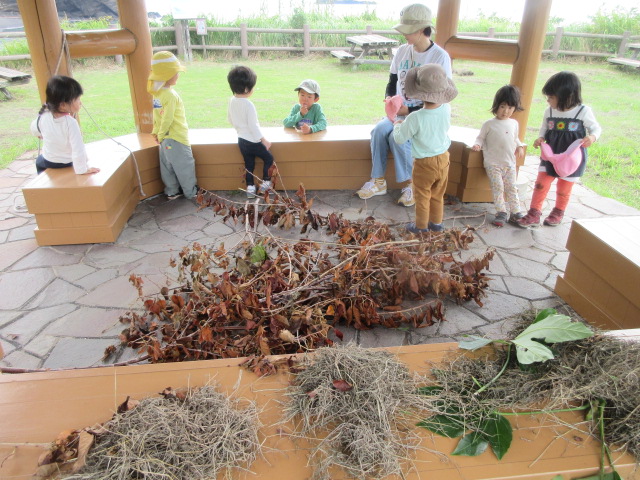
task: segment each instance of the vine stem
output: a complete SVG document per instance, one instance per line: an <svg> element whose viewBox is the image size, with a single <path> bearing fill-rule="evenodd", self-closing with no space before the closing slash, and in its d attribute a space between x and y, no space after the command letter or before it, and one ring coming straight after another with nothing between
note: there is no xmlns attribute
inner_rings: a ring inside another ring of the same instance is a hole
<svg viewBox="0 0 640 480"><path fill-rule="evenodd" d="M501 369L495 377L473 394L477 395L484 391L491 385L503 374L507 367L510 359L512 344L510 343L509 342L508 346L506 359Z"/></svg>

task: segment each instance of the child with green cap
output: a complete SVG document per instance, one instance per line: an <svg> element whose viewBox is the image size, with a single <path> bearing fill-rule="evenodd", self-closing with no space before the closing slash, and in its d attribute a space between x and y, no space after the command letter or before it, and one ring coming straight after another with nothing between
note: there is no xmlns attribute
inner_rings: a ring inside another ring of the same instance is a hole
<svg viewBox="0 0 640 480"><path fill-rule="evenodd" d="M194 198L197 192L195 169L195 163L188 137L188 127L183 103L179 95L172 87L177 83L179 73L186 69L170 51L160 51L153 55L151 66L151 73L148 80L147 91L153 95L153 127L152 134L160 146L159 158L161 178L165 186L164 192L170 201L182 195L189 199Z"/></svg>

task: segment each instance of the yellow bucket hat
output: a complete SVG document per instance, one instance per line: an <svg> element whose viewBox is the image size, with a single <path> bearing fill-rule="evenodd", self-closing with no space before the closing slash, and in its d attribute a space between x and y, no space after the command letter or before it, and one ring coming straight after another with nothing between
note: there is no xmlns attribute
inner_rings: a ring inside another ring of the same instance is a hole
<svg viewBox="0 0 640 480"><path fill-rule="evenodd" d="M151 72L148 79L148 85L147 89L150 93L157 92L163 86L165 82L172 78L175 74L186 70L186 68L181 64L174 54L168 51L160 51L153 55L151 63Z"/></svg>

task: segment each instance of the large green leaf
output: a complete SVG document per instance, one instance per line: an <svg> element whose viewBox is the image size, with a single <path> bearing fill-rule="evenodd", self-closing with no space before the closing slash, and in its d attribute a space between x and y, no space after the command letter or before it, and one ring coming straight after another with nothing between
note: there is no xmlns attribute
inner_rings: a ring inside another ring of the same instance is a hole
<svg viewBox="0 0 640 480"><path fill-rule="evenodd" d="M563 476L561 475L557 475L555 476L550 480L563 480Z"/></svg>
<svg viewBox="0 0 640 480"><path fill-rule="evenodd" d="M262 244L258 244L253 247L251 254L251 259L250 259L252 263L262 263L266 260L267 256L266 250Z"/></svg>
<svg viewBox="0 0 640 480"><path fill-rule="evenodd" d="M443 415L439 414L428 418L417 423L417 426L425 428L439 435L450 438L455 438L463 435L465 430L464 425L464 420L462 417L454 415Z"/></svg>
<svg viewBox="0 0 640 480"><path fill-rule="evenodd" d="M542 362L554 358L552 351L537 340L543 341L547 343L557 343L577 340L593 336L593 332L584 324L577 322L572 322L568 316L555 314L549 316L538 322L531 325L520 334L512 341L516 346L518 361L523 364L529 364L535 362Z"/></svg>
<svg viewBox="0 0 640 480"><path fill-rule="evenodd" d="M459 348L470 350L476 350L485 346L493 342L494 340L482 337L475 335L466 335L458 344Z"/></svg>
<svg viewBox="0 0 640 480"><path fill-rule="evenodd" d="M509 421L503 416L499 414L493 414L480 424L479 431L489 443L499 461L509 449L513 438L513 430Z"/></svg>
<svg viewBox="0 0 640 480"><path fill-rule="evenodd" d="M548 308L540 311L536 316L533 322L531 323L536 323L552 315L558 314L556 310L552 308Z"/></svg>
<svg viewBox="0 0 640 480"><path fill-rule="evenodd" d="M474 431L463 437L458 444L452 455L477 456L483 453L486 449L488 445L488 441L483 436L480 432Z"/></svg>

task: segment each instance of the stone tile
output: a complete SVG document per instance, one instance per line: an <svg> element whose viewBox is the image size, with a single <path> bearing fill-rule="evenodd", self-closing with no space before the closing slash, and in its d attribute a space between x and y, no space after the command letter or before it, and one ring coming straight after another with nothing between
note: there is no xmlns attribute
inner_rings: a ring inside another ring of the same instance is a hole
<svg viewBox="0 0 640 480"><path fill-rule="evenodd" d="M341 345L346 344L351 342L356 344L358 341L358 332L355 328L344 325L336 325L335 328L342 333L342 341L335 335L335 330L333 329L329 330L328 337L335 342Z"/></svg>
<svg viewBox="0 0 640 480"><path fill-rule="evenodd" d="M408 341L406 329L388 329L381 327L377 327L370 330L363 330L359 332L359 346L366 348L386 347L407 345Z"/></svg>
<svg viewBox="0 0 640 480"><path fill-rule="evenodd" d="M566 266L569 256L570 253L567 251L563 252L560 252L556 254L551 262L551 263L556 269L561 271L564 272L566 268Z"/></svg>
<svg viewBox="0 0 640 480"><path fill-rule="evenodd" d="M497 276L505 275L509 275L509 271L506 266L505 261L503 258L503 253L498 250L489 264L488 275L492 276L499 275Z"/></svg>
<svg viewBox="0 0 640 480"><path fill-rule="evenodd" d="M9 237L10 241L17 241L31 239L35 239L34 225L30 223L25 225L11 230Z"/></svg>
<svg viewBox="0 0 640 480"><path fill-rule="evenodd" d="M30 270L5 273L0 276L0 291L2 291L2 296L0 296L0 310L14 310L19 308L26 304L29 300L39 292L55 278L52 269L46 268L35 268Z"/></svg>
<svg viewBox="0 0 640 480"><path fill-rule="evenodd" d="M120 234L115 243L117 245L131 245L135 241L141 238L149 238L150 234L148 230L143 229L129 226L120 233Z"/></svg>
<svg viewBox="0 0 640 480"><path fill-rule="evenodd" d="M548 264L554 257L554 253L550 252L545 249L541 249L536 246L532 246L528 248L523 248L511 250L510 249L509 253L520 257L538 262L544 264Z"/></svg>
<svg viewBox="0 0 640 480"><path fill-rule="evenodd" d="M81 305L87 306L111 308L131 308L138 300L138 295L136 290L129 281L127 276L122 276L113 279L101 284L88 294L79 298L76 302Z"/></svg>
<svg viewBox="0 0 640 480"><path fill-rule="evenodd" d="M95 271L75 281L74 283L84 289L90 291L100 285L117 277L118 275L118 270L113 268L103 269L96 269L92 267L88 267L93 269Z"/></svg>
<svg viewBox="0 0 640 480"><path fill-rule="evenodd" d="M40 247L12 266L12 270L21 270L39 267L47 267L65 265L74 265L80 262L82 258L78 255L71 255L59 252L47 247Z"/></svg>
<svg viewBox="0 0 640 480"><path fill-rule="evenodd" d="M66 338L60 340L48 356L43 365L44 368L63 368L86 367L99 365L103 364L102 358L107 347L113 344L113 339L86 339Z"/></svg>
<svg viewBox="0 0 640 480"><path fill-rule="evenodd" d="M496 292L482 299L483 304L482 308L473 302L469 302L465 304L464 308L490 322L494 322L500 320L519 314L531 308L529 301L499 292Z"/></svg>
<svg viewBox="0 0 640 480"><path fill-rule="evenodd" d="M6 356L3 360L0 360L0 365L3 366L15 368L30 369L37 369L41 367L42 361L41 359L35 356L21 350L17 350Z"/></svg>
<svg viewBox="0 0 640 480"><path fill-rule="evenodd" d="M233 232L233 229L229 226L221 221L217 221L214 223L212 223L205 227L203 230L204 233L214 238L221 236L226 235Z"/></svg>
<svg viewBox="0 0 640 480"><path fill-rule="evenodd" d="M500 256L503 260L511 276L527 278L537 281L543 281L548 275L549 268L545 265L531 260L525 259L509 253L501 252Z"/></svg>
<svg viewBox="0 0 640 480"><path fill-rule="evenodd" d="M95 268L80 263L75 265L61 266L52 267L56 276L71 283L75 283L75 281L93 273L97 271Z"/></svg>
<svg viewBox="0 0 640 480"><path fill-rule="evenodd" d="M18 311L0 311L0 327L1 327L10 323L24 312Z"/></svg>
<svg viewBox="0 0 640 480"><path fill-rule="evenodd" d="M551 291L538 283L524 278L514 277L503 277L509 294L530 300L537 300L550 297L554 294Z"/></svg>
<svg viewBox="0 0 640 480"><path fill-rule="evenodd" d="M26 344L37 335L40 331L60 318L75 310L76 306L68 304L54 307L40 309L27 313L20 318L0 329L0 333L4 336L13 338L22 345Z"/></svg>
<svg viewBox="0 0 640 480"><path fill-rule="evenodd" d="M498 248L511 250L512 249L522 249L531 247L535 245L534 239L529 229L522 229L508 224L501 228L493 227L485 229L480 229L476 232L478 236L482 238L487 244Z"/></svg>
<svg viewBox="0 0 640 480"><path fill-rule="evenodd" d="M83 256L87 254L87 252L94 248L96 246L93 244L80 244L78 245L59 245L48 247L54 251L65 254L70 255L78 255Z"/></svg>
<svg viewBox="0 0 640 480"><path fill-rule="evenodd" d="M0 231L0 245L6 243L9 235L12 232L10 231Z"/></svg>
<svg viewBox="0 0 640 480"><path fill-rule="evenodd" d="M451 337L462 333L471 331L477 327L485 325L487 321L466 309L452 303L449 303L446 308L445 313L446 320L420 330L426 331L431 336L446 336Z"/></svg>
<svg viewBox="0 0 640 480"><path fill-rule="evenodd" d="M507 288L505 284L502 276L493 275L489 275L490 279L489 285L489 289L487 290L487 294L491 294L492 291L507 293Z"/></svg>
<svg viewBox="0 0 640 480"><path fill-rule="evenodd" d="M2 353L3 351L4 357L0 354L0 360L16 349L15 345L7 340L0 338L0 353Z"/></svg>
<svg viewBox="0 0 640 480"><path fill-rule="evenodd" d="M536 229L532 229L534 239L538 244L549 247L554 251L562 251L566 250L566 244L569 233L570 225L569 221L555 227L542 226Z"/></svg>
<svg viewBox="0 0 640 480"><path fill-rule="evenodd" d="M558 310L564 307L565 303L560 297L554 295L552 297L545 299L532 301L532 304L535 311L540 311L549 308L553 308Z"/></svg>
<svg viewBox="0 0 640 480"><path fill-rule="evenodd" d="M147 224L152 221L155 225L155 220L154 215L152 211L142 211L138 212L137 209L129 220L125 229L125 231L130 228L135 227L139 227L145 229L149 229L143 226Z"/></svg>
<svg viewBox="0 0 640 480"><path fill-rule="evenodd" d="M29 254L38 249L38 246L34 239L14 241L0 244L0 271L4 270Z"/></svg>
<svg viewBox="0 0 640 480"><path fill-rule="evenodd" d="M207 221L195 215L188 215L158 223L160 228L170 233L173 233L179 236L184 236L194 231L202 230L207 225Z"/></svg>
<svg viewBox="0 0 640 480"><path fill-rule="evenodd" d="M453 337L444 337L436 336L434 337L419 335L414 331L411 335L410 344L414 345L425 344L429 344L446 343L457 342Z"/></svg>
<svg viewBox="0 0 640 480"><path fill-rule="evenodd" d="M589 196L581 199L581 203L599 212L603 215L612 216L635 215L640 215L640 211L634 208L613 199L601 196Z"/></svg>
<svg viewBox="0 0 640 480"><path fill-rule="evenodd" d="M554 271L550 271L549 276L545 279L544 284L549 290L554 291L557 279L558 276L562 276L564 272L557 270L552 270Z"/></svg>
<svg viewBox="0 0 640 480"><path fill-rule="evenodd" d="M510 338L509 334L521 321L521 317L510 317L478 328L478 333L482 336L493 339L501 339Z"/></svg>
<svg viewBox="0 0 640 480"><path fill-rule="evenodd" d="M127 310L119 309L81 308L72 312L60 318L45 328L43 334L62 337L92 337L96 338L117 336L125 327L120 323L119 319Z"/></svg>
<svg viewBox="0 0 640 480"><path fill-rule="evenodd" d="M86 293L83 289L77 287L62 279L55 279L52 283L48 285L32 300L28 304L26 308L33 309L68 303L72 303L78 298Z"/></svg>
<svg viewBox="0 0 640 480"><path fill-rule="evenodd" d="M84 263L97 268L106 268L115 267L129 263L144 257L144 253L125 247L116 245L100 244L101 245L96 245L85 255Z"/></svg>
<svg viewBox="0 0 640 480"><path fill-rule="evenodd" d="M28 223L30 219L16 216L10 216L0 221L0 231L9 230L17 228L22 226Z"/></svg>
<svg viewBox="0 0 640 480"><path fill-rule="evenodd" d="M184 198L180 198L173 201L168 201L163 204L159 205L153 209L156 220L159 225L168 224L175 220L179 220L185 217L193 216L197 209L195 205L190 201Z"/></svg>
<svg viewBox="0 0 640 480"><path fill-rule="evenodd" d="M30 342L24 347L24 350L29 353L40 358L46 357L53 348L58 341L58 338L50 335L42 334L42 333L38 335Z"/></svg>

